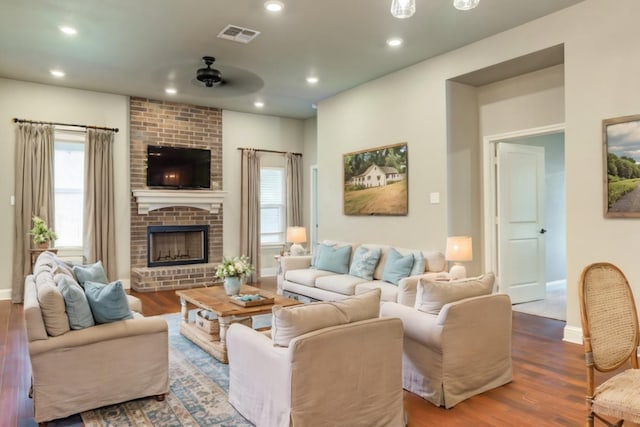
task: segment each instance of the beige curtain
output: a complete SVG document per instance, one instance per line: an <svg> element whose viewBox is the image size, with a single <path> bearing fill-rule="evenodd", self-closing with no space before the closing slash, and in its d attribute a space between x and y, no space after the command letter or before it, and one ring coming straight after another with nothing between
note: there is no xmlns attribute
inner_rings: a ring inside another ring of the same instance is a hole
<svg viewBox="0 0 640 427"><path fill-rule="evenodd" d="M303 195L302 190L302 156L298 154L286 153L285 158L286 182L287 226L303 226L302 200Z"/></svg>
<svg viewBox="0 0 640 427"><path fill-rule="evenodd" d="M259 157L255 150L251 149L243 149L241 161L241 198L240 245L241 255L246 255L256 270L249 279L252 283L258 280L259 276L260 260L260 164Z"/></svg>
<svg viewBox="0 0 640 427"><path fill-rule="evenodd" d="M31 246L31 240L29 234L32 216L37 215L44 219L48 226L55 229L54 220L53 156L54 150L54 128L49 125L29 124L23 123L17 125L16 131L15 158L15 192L13 258L12 291L12 301L16 303L23 303L24 280L31 270L31 256L29 250Z"/></svg>
<svg viewBox="0 0 640 427"><path fill-rule="evenodd" d="M101 260L109 280L115 280L117 273L115 251L115 221L113 167L113 150L114 132L109 130L88 129L85 151L85 202L83 231L84 235L84 254L87 262L94 262Z"/></svg>

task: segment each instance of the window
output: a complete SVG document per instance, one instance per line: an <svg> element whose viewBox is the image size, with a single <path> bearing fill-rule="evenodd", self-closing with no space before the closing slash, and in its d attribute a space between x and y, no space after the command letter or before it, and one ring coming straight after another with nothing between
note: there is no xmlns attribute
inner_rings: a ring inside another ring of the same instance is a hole
<svg viewBox="0 0 640 427"><path fill-rule="evenodd" d="M285 189L284 168L264 167L260 171L260 206L261 214L260 221L261 245L281 245L285 243L285 224L286 220L285 201Z"/></svg>
<svg viewBox="0 0 640 427"><path fill-rule="evenodd" d="M54 145L54 186L55 208L55 229L57 236L56 247L83 247L83 241L84 155L84 134L69 132L56 131Z"/></svg>

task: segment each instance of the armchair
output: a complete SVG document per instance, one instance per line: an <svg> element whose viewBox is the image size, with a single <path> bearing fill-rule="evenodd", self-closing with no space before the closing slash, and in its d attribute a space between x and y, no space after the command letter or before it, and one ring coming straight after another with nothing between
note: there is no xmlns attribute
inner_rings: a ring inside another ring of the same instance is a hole
<svg viewBox="0 0 640 427"><path fill-rule="evenodd" d="M322 302L283 309L295 322L288 325L278 324L278 308L274 308L274 339L269 335L239 324L230 325L227 337L230 376L229 401L247 419L259 427L312 426L387 427L403 426L402 355L402 326L399 319L378 319L379 291L351 298L358 299L376 294L372 315L362 321L362 311L344 310L345 301L332 303ZM319 328L307 332L311 317ZM282 331L292 339L283 342ZM301 334L291 338L293 332Z"/></svg>
<svg viewBox="0 0 640 427"><path fill-rule="evenodd" d="M489 294L461 297L466 292L462 290L464 284L452 282L437 284L439 291L430 293L424 303L434 304L433 296L440 293L444 303L436 313L427 312L392 302L382 302L380 317L397 317L402 320L404 331L403 362L403 387L438 406L449 408L472 396L512 381L511 336L512 313L509 296L504 294ZM423 285L422 280L419 284L417 306L426 311L425 304L419 305ZM487 275L487 288L489 292L493 283L493 275ZM478 282L486 279L468 279L466 283ZM456 301L451 294L444 295L443 289L455 294Z"/></svg>

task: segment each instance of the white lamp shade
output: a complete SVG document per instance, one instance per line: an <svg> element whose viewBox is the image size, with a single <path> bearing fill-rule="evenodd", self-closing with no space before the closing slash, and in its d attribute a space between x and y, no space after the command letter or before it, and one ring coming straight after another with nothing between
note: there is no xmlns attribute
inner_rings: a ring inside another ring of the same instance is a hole
<svg viewBox="0 0 640 427"><path fill-rule="evenodd" d="M472 252L472 238L468 236L453 236L447 238L446 257L447 261L461 262L470 261L473 259Z"/></svg>
<svg viewBox="0 0 640 427"><path fill-rule="evenodd" d="M287 233L286 238L287 242L294 243L301 243L306 242L307 238L306 235L306 231L305 227L292 227L287 227Z"/></svg>

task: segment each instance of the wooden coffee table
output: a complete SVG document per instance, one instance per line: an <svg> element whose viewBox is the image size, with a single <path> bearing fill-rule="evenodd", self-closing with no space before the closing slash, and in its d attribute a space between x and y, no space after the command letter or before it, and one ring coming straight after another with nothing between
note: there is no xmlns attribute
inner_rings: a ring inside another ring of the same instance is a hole
<svg viewBox="0 0 640 427"><path fill-rule="evenodd" d="M240 294L259 294L265 297L274 298L274 303L243 307L230 301L230 297L226 295L224 287L219 285L209 287L175 291L180 298L182 320L180 328L181 334L223 363L228 363L226 343L226 334L231 323L245 321L252 316L271 313L274 305L289 306L300 304L300 302L286 297L274 294L249 285L242 285ZM198 328L193 322L189 322L187 303L217 314L219 326L219 337L213 337L205 331Z"/></svg>

